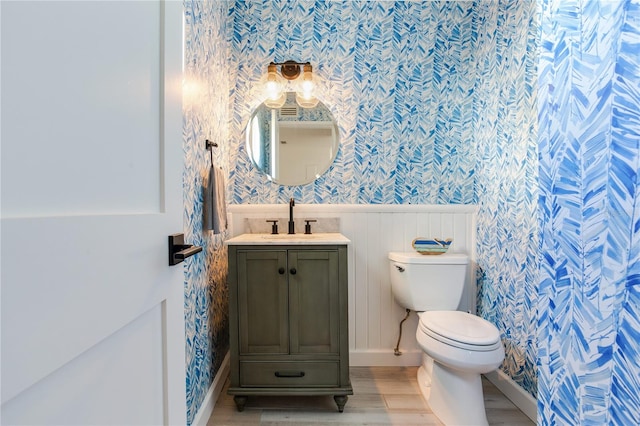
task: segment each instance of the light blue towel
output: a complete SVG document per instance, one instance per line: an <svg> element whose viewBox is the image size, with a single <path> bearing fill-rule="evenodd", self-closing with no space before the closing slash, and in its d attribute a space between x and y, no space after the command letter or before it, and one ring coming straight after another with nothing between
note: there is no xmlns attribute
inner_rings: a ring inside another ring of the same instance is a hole
<svg viewBox="0 0 640 426"><path fill-rule="evenodd" d="M204 184L203 211L204 215L203 222L203 230L213 230L214 234L219 234L227 229L226 202L224 176L222 170L212 166L207 180Z"/></svg>

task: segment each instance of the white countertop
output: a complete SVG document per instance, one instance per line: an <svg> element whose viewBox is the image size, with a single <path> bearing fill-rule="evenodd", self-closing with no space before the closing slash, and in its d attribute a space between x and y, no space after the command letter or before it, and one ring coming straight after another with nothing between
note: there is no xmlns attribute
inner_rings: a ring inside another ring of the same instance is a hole
<svg viewBox="0 0 640 426"><path fill-rule="evenodd" d="M257 233L253 234L242 234L225 241L225 245L316 245L339 244L350 244L350 240L340 233L320 233L306 234L302 233L294 234L272 234Z"/></svg>

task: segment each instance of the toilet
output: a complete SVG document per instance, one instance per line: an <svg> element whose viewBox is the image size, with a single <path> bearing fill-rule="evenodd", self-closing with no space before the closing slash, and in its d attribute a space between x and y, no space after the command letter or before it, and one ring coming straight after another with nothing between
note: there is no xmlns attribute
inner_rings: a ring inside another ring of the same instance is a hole
<svg viewBox="0 0 640 426"><path fill-rule="evenodd" d="M418 370L418 382L422 393L434 414L446 425L488 425L485 409L480 375L498 369L504 358L504 350L498 329L491 323L474 315L456 310L462 298L469 259L465 254L448 253L434 256L424 255L414 252L392 252L388 254L392 292L397 302L403 307L418 312L419 324L416 333L417 341L423 352L422 364Z"/></svg>

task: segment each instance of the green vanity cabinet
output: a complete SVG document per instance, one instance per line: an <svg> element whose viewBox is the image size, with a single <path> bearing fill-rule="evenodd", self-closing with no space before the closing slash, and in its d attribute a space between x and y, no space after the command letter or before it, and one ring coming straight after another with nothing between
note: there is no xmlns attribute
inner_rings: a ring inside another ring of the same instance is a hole
<svg viewBox="0 0 640 426"><path fill-rule="evenodd" d="M353 393L349 378L347 314L347 245L237 245L229 244L229 285L231 364L229 395L233 394L238 410L243 411L248 395L333 395L341 413L349 395Z"/></svg>

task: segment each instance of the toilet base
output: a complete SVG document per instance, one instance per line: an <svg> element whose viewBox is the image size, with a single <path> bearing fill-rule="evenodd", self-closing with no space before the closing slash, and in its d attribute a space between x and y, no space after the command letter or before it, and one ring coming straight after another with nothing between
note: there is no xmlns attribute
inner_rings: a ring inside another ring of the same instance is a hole
<svg viewBox="0 0 640 426"><path fill-rule="evenodd" d="M430 395L431 387L431 379L430 375L426 371L424 365L419 367L417 374L417 377L419 388L425 401L428 401Z"/></svg>
<svg viewBox="0 0 640 426"><path fill-rule="evenodd" d="M472 374L453 370L425 356L422 365L418 370L417 377L419 387L424 398L437 418L447 426L461 425L488 426L486 415L482 388L481 375L476 373ZM428 370L432 370L430 375Z"/></svg>

